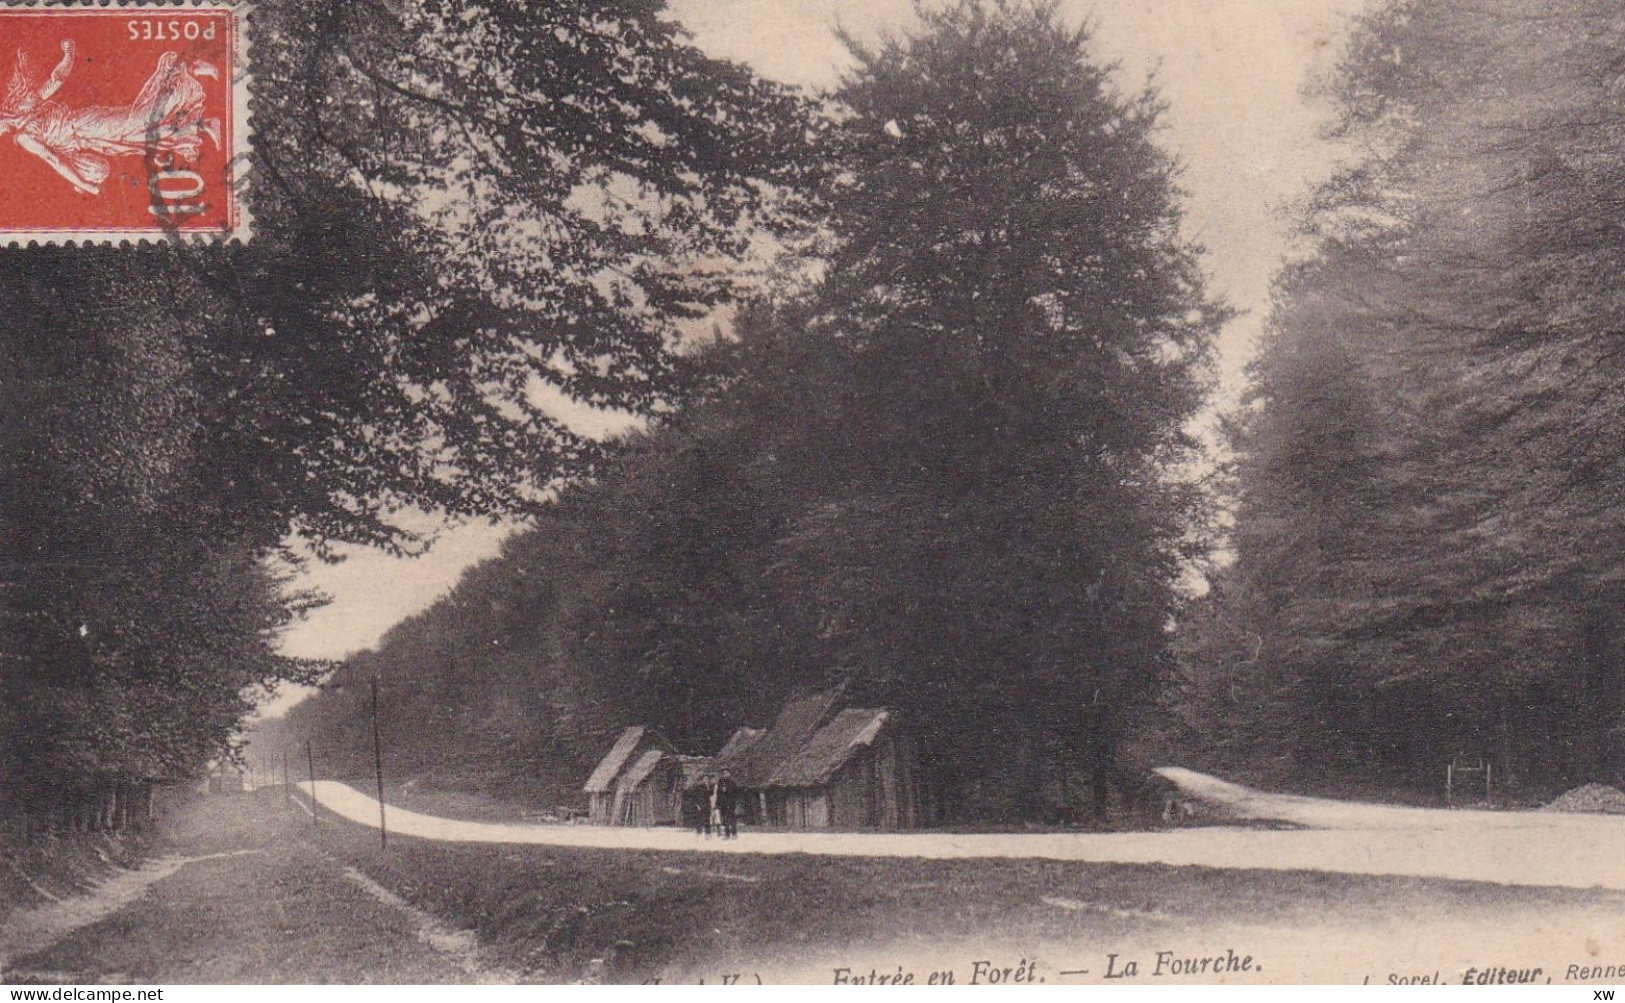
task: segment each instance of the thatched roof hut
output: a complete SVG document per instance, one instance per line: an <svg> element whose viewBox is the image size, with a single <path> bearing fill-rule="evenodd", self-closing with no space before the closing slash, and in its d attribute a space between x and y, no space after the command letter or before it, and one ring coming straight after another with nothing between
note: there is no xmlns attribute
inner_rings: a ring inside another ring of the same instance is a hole
<svg viewBox="0 0 1625 1003"><path fill-rule="evenodd" d="M887 710L850 708L835 714L774 770L759 792L767 824L791 829L912 829L922 824L917 758L912 738L898 726L895 716Z"/></svg>
<svg viewBox="0 0 1625 1003"><path fill-rule="evenodd" d="M740 742L740 747L733 755L719 754L717 765L719 769L728 769L735 782L747 791L764 789L776 770L799 751L834 712L839 693L835 691L825 691L793 699L784 706L770 728L754 737ZM737 731L728 746L733 746L741 736Z"/></svg>
<svg viewBox="0 0 1625 1003"><path fill-rule="evenodd" d="M675 756L675 748L657 730L646 726L633 726L625 729L588 778L582 790L589 795L589 820L598 824L614 824L618 815L616 792L623 776L631 768L639 764L649 751L660 751Z"/></svg>
<svg viewBox="0 0 1625 1003"><path fill-rule="evenodd" d="M612 812L613 824L629 826L648 826L674 823L678 820L682 772L681 757L660 748L647 748L616 781Z"/></svg>
<svg viewBox="0 0 1625 1003"><path fill-rule="evenodd" d="M874 709L849 709L841 711L778 767L765 787L814 787L824 785L862 749L871 744L890 720L890 712Z"/></svg>

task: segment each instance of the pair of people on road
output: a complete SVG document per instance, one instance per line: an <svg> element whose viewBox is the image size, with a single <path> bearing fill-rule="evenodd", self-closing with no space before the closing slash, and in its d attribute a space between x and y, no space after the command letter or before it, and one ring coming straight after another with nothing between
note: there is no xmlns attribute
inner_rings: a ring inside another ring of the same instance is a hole
<svg viewBox="0 0 1625 1003"><path fill-rule="evenodd" d="M738 834L737 817L739 802L739 790L737 784L732 780L728 770L724 769L718 774L684 792L685 814L689 817L697 835L708 837L714 833L724 838L736 838Z"/></svg>

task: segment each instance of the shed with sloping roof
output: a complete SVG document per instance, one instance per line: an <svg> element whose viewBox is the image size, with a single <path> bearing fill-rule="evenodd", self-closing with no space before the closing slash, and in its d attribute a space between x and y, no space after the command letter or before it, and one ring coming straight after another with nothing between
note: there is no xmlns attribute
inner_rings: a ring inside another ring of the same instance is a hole
<svg viewBox="0 0 1625 1003"><path fill-rule="evenodd" d="M915 745L889 710L852 708L835 713L778 763L759 789L767 825L791 829L912 829L921 825L920 790Z"/></svg>
<svg viewBox="0 0 1625 1003"><path fill-rule="evenodd" d="M659 748L647 748L616 781L613 809L614 824L626 826L650 826L676 823L679 815L683 768L680 755Z"/></svg>
<svg viewBox="0 0 1625 1003"><path fill-rule="evenodd" d="M717 769L727 769L736 783L746 790L762 790L779 766L797 753L802 747L835 713L839 693L835 691L823 691L794 698L784 705L770 727L752 739L737 732L728 745L735 746L735 739L740 739L739 746L731 755L718 755Z"/></svg>
<svg viewBox="0 0 1625 1003"><path fill-rule="evenodd" d="M742 728L736 731L716 758L717 772L726 771L741 790L740 809L744 822L758 825L767 823L766 785L780 765L794 755L834 714L841 692L837 689L797 696L786 703L768 729Z"/></svg>
<svg viewBox="0 0 1625 1003"><path fill-rule="evenodd" d="M675 748L656 729L645 726L630 726L623 731L590 776L582 788L589 798L589 821L598 824L614 824L619 813L617 807L617 794L619 782L630 769L639 763L648 751L657 750L675 756Z"/></svg>

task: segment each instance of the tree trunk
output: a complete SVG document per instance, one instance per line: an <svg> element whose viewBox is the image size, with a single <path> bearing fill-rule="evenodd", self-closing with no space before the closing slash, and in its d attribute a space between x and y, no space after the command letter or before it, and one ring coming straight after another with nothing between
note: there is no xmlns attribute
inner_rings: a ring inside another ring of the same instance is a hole
<svg viewBox="0 0 1625 1003"><path fill-rule="evenodd" d="M1518 754L1506 708L1509 702L1506 698L1498 701L1497 717L1500 752L1499 761L1493 764L1495 768L1495 783L1499 789L1510 790L1521 781L1521 765L1518 761Z"/></svg>

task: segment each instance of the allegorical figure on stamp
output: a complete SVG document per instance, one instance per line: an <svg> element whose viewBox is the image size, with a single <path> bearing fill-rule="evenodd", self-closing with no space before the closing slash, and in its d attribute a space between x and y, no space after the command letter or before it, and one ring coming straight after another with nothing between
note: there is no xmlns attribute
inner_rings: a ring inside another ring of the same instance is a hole
<svg viewBox="0 0 1625 1003"><path fill-rule="evenodd" d="M131 104L70 108L52 99L74 69L74 42L64 40L60 62L42 82L33 73L26 52L18 50L15 67L0 108L0 136L10 133L21 148L39 157L79 190L95 196L111 171L110 157L167 154L191 164L197 160L205 136L218 148L221 141L219 118L204 118L205 91L198 78L219 78L215 66L200 59L183 64L173 51L161 54L153 71Z"/></svg>

